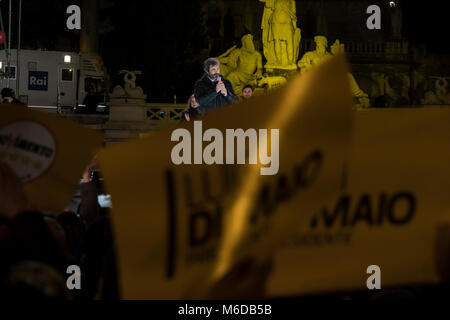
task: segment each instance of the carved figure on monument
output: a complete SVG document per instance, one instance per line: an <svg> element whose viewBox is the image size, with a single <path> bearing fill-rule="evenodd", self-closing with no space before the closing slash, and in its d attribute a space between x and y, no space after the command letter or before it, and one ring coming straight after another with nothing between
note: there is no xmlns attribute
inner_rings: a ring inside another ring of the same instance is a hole
<svg viewBox="0 0 450 320"><path fill-rule="evenodd" d="M447 79L450 79L450 78L446 77L430 77L436 79L435 86L435 92L431 91L427 91L423 100L422 98L422 104L427 104L434 105L432 104L441 105L450 105L450 93L447 92L448 83Z"/></svg>
<svg viewBox="0 0 450 320"><path fill-rule="evenodd" d="M339 39L336 39L334 43L330 46L331 52L334 56L335 56L340 53L344 53L345 51L345 45L341 43Z"/></svg>
<svg viewBox="0 0 450 320"><path fill-rule="evenodd" d="M366 108L370 106L370 102L368 94L361 90L353 75L354 74L348 73L350 87L353 98L358 102L355 106L357 107ZM340 43L339 39L337 39L331 47L331 52L334 56L340 53L343 53L345 50L344 44Z"/></svg>
<svg viewBox="0 0 450 320"><path fill-rule="evenodd" d="M121 70L118 74L124 74L124 83L125 81L124 87L117 85L113 90L112 96L117 98L118 97L123 97L137 99L146 99L146 95L143 93L143 89L135 84L136 79L136 75L140 75L143 73L140 71L135 71Z"/></svg>
<svg viewBox="0 0 450 320"><path fill-rule="evenodd" d="M295 63L299 53L299 48L301 37L301 31L297 26L296 5L295 0L258 0L265 3L261 27L262 31L263 53L267 60L266 69L296 70L297 68Z"/></svg>
<svg viewBox="0 0 450 320"><path fill-rule="evenodd" d="M266 86L266 89L269 91L279 87L283 85L287 82L287 79L285 77L281 76L273 76L271 77L265 77L258 82L258 86L263 87L261 86Z"/></svg>
<svg viewBox="0 0 450 320"><path fill-rule="evenodd" d="M309 51L305 53L298 63L298 66L303 74L314 66L324 61L331 56L329 52L327 52L328 44L328 39L324 36L315 36L314 39L317 48L313 51Z"/></svg>
<svg viewBox="0 0 450 320"><path fill-rule="evenodd" d="M253 37L250 33L242 37L242 48L233 47L217 58L221 63L221 69L222 73L231 83L235 91L238 95L242 95L242 89L244 86L249 84L255 86L258 80L262 78L262 56L255 48L253 41Z"/></svg>

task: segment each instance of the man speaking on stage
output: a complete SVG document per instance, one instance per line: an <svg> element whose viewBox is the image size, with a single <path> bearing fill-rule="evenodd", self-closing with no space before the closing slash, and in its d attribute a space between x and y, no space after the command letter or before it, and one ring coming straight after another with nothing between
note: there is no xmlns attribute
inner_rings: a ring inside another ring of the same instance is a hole
<svg viewBox="0 0 450 320"><path fill-rule="evenodd" d="M231 82L220 75L220 62L215 58L208 58L204 63L204 69L205 73L200 79L195 82L194 93L196 99L199 104L200 113L205 114L216 110L228 104L239 101L233 89Z"/></svg>

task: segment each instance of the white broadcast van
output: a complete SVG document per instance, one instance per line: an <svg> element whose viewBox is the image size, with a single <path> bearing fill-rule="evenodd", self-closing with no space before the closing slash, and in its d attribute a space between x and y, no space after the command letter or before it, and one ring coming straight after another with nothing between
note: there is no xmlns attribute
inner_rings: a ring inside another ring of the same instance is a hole
<svg viewBox="0 0 450 320"><path fill-rule="evenodd" d="M17 50L10 50L9 67L5 50L0 50L0 89L8 87L14 90L16 98L30 107L59 110L63 108L76 108L83 107L83 102L89 90L95 87L96 92L102 92L105 97L103 105L106 103L105 78L106 74L101 58L96 54L80 54L72 52L29 50L19 50L19 55L17 60Z"/></svg>

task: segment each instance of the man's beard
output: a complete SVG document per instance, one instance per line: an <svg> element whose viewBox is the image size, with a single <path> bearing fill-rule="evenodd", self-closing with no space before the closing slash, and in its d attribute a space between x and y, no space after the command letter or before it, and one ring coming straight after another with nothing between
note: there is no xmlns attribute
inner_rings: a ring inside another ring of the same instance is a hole
<svg viewBox="0 0 450 320"><path fill-rule="evenodd" d="M219 74L215 74L215 75L208 74L209 79L214 82L218 81L220 76Z"/></svg>
<svg viewBox="0 0 450 320"><path fill-rule="evenodd" d="M253 43L249 43L243 46L244 50L251 53L255 51L255 47Z"/></svg>

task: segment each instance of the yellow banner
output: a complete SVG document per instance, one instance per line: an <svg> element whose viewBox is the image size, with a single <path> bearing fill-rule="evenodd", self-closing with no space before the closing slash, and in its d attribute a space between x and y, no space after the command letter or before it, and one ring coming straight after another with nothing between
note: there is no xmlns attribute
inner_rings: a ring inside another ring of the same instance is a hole
<svg viewBox="0 0 450 320"><path fill-rule="evenodd" d="M311 214L338 194L352 128L351 113L351 99L345 58L341 55L299 77L294 77L283 87L267 95L227 107L198 121L181 124L177 127L167 128L149 137L109 147L100 153L99 160L108 192L112 195L114 229L118 251L122 294L124 299L166 299L208 297L209 286L224 275L237 263L247 258L260 259L273 256L290 232L310 220ZM227 294L220 291L219 296Z"/></svg>
<svg viewBox="0 0 450 320"><path fill-rule="evenodd" d="M312 216L306 225L302 224L296 233L276 255L276 268L269 279L268 294L276 296L306 294L354 289L366 290L376 283L377 275L380 289L399 285L432 284L441 281L450 268L448 259L450 247L448 222L450 217L450 169L450 108L424 108L420 109L372 110L355 112L353 145L347 166L346 184L342 192L331 205L325 205ZM436 233L443 222L447 227L445 235ZM379 267L379 271L372 271L371 266Z"/></svg>
<svg viewBox="0 0 450 320"><path fill-rule="evenodd" d="M57 213L63 212L74 193L83 171L103 144L103 135L98 132L88 129L53 114L33 110L20 106L4 104L0 106L0 161L7 163L15 172L18 177L23 181L29 207L37 209Z"/></svg>

